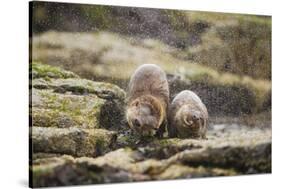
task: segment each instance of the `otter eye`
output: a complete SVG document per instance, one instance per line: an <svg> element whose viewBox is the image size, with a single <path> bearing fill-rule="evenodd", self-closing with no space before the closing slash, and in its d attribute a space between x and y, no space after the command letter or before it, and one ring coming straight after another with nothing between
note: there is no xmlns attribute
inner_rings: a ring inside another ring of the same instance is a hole
<svg viewBox="0 0 281 189"><path fill-rule="evenodd" d="M195 115L194 116L193 114L192 119L197 121L201 118L199 117Z"/></svg>
<svg viewBox="0 0 281 189"><path fill-rule="evenodd" d="M135 106L138 106L139 105L139 101L138 100L135 104Z"/></svg>

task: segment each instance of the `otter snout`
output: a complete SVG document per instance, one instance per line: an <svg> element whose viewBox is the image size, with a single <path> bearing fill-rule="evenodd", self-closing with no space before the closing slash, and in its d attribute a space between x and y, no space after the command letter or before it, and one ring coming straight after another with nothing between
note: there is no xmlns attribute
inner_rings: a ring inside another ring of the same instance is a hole
<svg viewBox="0 0 281 189"><path fill-rule="evenodd" d="M197 115L192 115L192 119L195 121L197 121L201 118Z"/></svg>
<svg viewBox="0 0 281 189"><path fill-rule="evenodd" d="M138 119L134 119L133 124L133 126L137 128L141 127L141 124L139 120Z"/></svg>
<svg viewBox="0 0 281 189"><path fill-rule="evenodd" d="M143 130L141 129L150 130L156 130L158 129L156 124L157 123L147 117L146 120L143 120L138 118L134 118L132 121L132 126L137 130Z"/></svg>

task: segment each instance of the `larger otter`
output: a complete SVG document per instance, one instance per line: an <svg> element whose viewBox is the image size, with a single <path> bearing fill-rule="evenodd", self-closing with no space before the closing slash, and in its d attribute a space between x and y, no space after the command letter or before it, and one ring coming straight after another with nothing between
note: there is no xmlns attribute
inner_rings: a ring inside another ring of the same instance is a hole
<svg viewBox="0 0 281 189"><path fill-rule="evenodd" d="M169 137L192 138L205 138L207 128L208 116L207 108L206 107L198 96L193 92L188 90L184 90L177 95L173 100L170 107L169 114Z"/></svg>
<svg viewBox="0 0 281 189"><path fill-rule="evenodd" d="M167 114L169 99L169 89L167 80L165 72L158 66L151 64L144 64L139 67L134 73L131 77L129 84L127 96L127 100L126 117L130 128L134 131L142 136L150 136L155 135L161 138L165 130L165 126L167 121Z"/></svg>

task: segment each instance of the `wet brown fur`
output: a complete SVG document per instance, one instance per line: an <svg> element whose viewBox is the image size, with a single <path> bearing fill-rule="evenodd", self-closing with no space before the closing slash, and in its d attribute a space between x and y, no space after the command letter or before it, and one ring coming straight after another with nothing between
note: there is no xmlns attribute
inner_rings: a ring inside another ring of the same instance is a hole
<svg viewBox="0 0 281 189"><path fill-rule="evenodd" d="M134 110L138 111L138 109L133 109L136 103L145 104L150 107L151 111L153 112L153 116L157 119L157 123L156 128L158 129L156 135L160 137L162 136L165 130L165 126L167 121L167 115L169 100L169 92L168 83L166 77L166 75L163 70L159 67L155 65L150 64L146 64L139 67L132 76L130 80L127 97L127 109L126 107L127 114L126 118L130 127L133 128L132 121L128 116L128 113L137 114L137 112L133 112Z"/></svg>
<svg viewBox="0 0 281 189"><path fill-rule="evenodd" d="M169 125L168 129L170 138L171 137L190 138L206 138L206 133L208 122L208 114L207 109L199 97L194 93L190 91L185 90L180 93L175 97L170 106L169 113ZM199 114L200 119L200 124L196 121L191 124L191 126L186 126L186 124L185 119L187 118L182 116L187 116L192 115L193 110L194 111ZM196 128L199 124L200 128ZM182 111L186 112L184 113L180 112Z"/></svg>

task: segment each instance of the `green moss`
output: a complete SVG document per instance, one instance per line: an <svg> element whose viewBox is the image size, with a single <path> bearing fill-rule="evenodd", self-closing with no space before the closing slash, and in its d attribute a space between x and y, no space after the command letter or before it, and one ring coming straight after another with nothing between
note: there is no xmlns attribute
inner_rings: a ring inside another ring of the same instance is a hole
<svg viewBox="0 0 281 189"><path fill-rule="evenodd" d="M77 78L79 77L75 74L71 72L63 70L57 67L52 66L45 64L43 64L39 62L32 62L30 66L30 72L32 75L32 77L33 79L38 78L43 78L47 80L48 80L51 78Z"/></svg>
<svg viewBox="0 0 281 189"><path fill-rule="evenodd" d="M42 178L46 178L48 175L52 175L54 172L52 168L44 167L43 168L38 166L33 166L31 167L30 168L30 169L32 173L32 182L33 180L32 186L34 187L43 186L47 184Z"/></svg>
<svg viewBox="0 0 281 189"><path fill-rule="evenodd" d="M77 156L90 156L92 157L97 156L109 151L111 147L115 141L116 137L116 133L107 130L99 129L84 129L72 127L68 128L61 128L39 127L33 127L31 131L32 135L33 148L34 152L53 153L67 154Z"/></svg>
<svg viewBox="0 0 281 189"><path fill-rule="evenodd" d="M174 138L172 139L163 139L158 141L159 145L161 146L174 145L178 144L181 140L182 139Z"/></svg>
<svg viewBox="0 0 281 189"><path fill-rule="evenodd" d="M131 134L119 134L117 138L116 145L115 143L115 148L119 148L124 147L128 150L131 150L131 146L133 148L135 147L138 140L136 137Z"/></svg>
<svg viewBox="0 0 281 189"><path fill-rule="evenodd" d="M67 114L54 110L45 110L41 109L33 108L32 113L32 125L34 126L53 127L70 127L71 124L76 125L76 122L72 120L70 116ZM69 121L70 119L72 121ZM67 119L68 121L66 121Z"/></svg>
<svg viewBox="0 0 281 189"><path fill-rule="evenodd" d="M213 25L216 24L229 23L237 20L241 22L251 22L262 25L265 24L271 27L271 20L269 16L265 16L247 15L238 14L228 13L219 13L213 12L193 11L184 11L184 13L182 13L190 22L203 21L207 22Z"/></svg>
<svg viewBox="0 0 281 189"><path fill-rule="evenodd" d="M84 79L79 79L69 78L67 79L52 79L48 82L43 79L44 83L39 79L35 79L33 85L33 97L36 99L40 99L41 104L32 103L33 107L33 124L36 126L45 126L64 127L77 126L85 128L97 128L104 127L106 128L118 126L122 118L125 95L125 91L114 85L101 82L95 82ZM40 105L40 108L35 109ZM48 90L41 90L42 88Z"/></svg>
<svg viewBox="0 0 281 189"><path fill-rule="evenodd" d="M96 26L104 30L107 29L109 29L113 24L114 26L114 21L112 21L112 17L113 18L110 11L111 11L111 7L105 6L93 6L83 5L80 7L82 15L86 17L89 21L96 24Z"/></svg>
<svg viewBox="0 0 281 189"><path fill-rule="evenodd" d="M34 79L33 87L41 89L42 87L54 89L54 92L61 93L72 92L73 94L82 95L93 94L99 97L99 98L108 99L113 99L124 100L125 98L125 92L117 86L109 83L101 82L96 82L85 79L69 78L65 79L52 79L48 82L43 83L42 81L38 81L38 79Z"/></svg>
<svg viewBox="0 0 281 189"><path fill-rule="evenodd" d="M265 16L249 15L222 13L218 13L194 11L181 11L167 10L165 11L168 16L172 26L177 32L175 32L178 39L181 39L182 43L186 43L184 50L176 53L176 57L184 57L184 59L191 60L196 62L224 72L229 72L241 75L247 75L256 78L271 79L271 33L272 21L271 16ZM190 35L197 40L193 46L189 40L184 41L184 39L188 39Z"/></svg>
<svg viewBox="0 0 281 189"><path fill-rule="evenodd" d="M204 33L200 37L202 41L199 45L190 48L186 50L188 59L221 71L234 73L240 75L247 75L259 79L271 79L271 17L267 16L261 16L228 14L208 13L190 13L187 17L191 20L204 20L210 23L211 27Z"/></svg>
<svg viewBox="0 0 281 189"><path fill-rule="evenodd" d="M104 104L105 100L101 99L94 95L81 96L73 95L66 95L55 93L49 90L41 90L33 89L35 94L42 100L40 105L35 104L32 108L32 114L33 122L32 122L34 126L57 127L71 127L75 126L87 128L97 128L101 127L100 122L100 114L101 108Z"/></svg>
<svg viewBox="0 0 281 189"><path fill-rule="evenodd" d="M109 151L109 149L107 149L108 147L107 143L104 138L97 138L95 142L96 142L96 149L98 154L101 154L101 152Z"/></svg>

